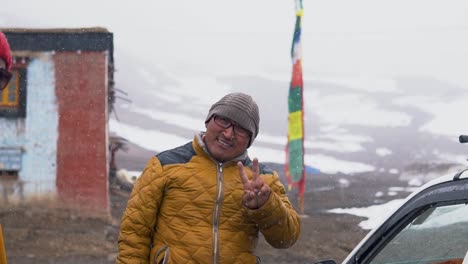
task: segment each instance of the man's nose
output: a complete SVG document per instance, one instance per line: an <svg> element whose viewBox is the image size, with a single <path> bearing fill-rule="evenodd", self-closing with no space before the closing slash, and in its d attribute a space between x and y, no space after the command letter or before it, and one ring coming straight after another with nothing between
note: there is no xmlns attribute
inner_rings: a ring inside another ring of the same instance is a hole
<svg viewBox="0 0 468 264"><path fill-rule="evenodd" d="M234 138L234 128L232 125L228 127L223 130L223 134L226 138L230 139Z"/></svg>

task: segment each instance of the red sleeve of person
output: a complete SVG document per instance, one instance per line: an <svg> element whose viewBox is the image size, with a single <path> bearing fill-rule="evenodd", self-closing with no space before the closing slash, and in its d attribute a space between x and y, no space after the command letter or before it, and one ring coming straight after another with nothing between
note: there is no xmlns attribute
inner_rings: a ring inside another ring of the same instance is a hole
<svg viewBox="0 0 468 264"><path fill-rule="evenodd" d="M0 91L2 91L8 84L12 76L11 71L12 61L12 57L10 47L6 37L4 33L0 32Z"/></svg>

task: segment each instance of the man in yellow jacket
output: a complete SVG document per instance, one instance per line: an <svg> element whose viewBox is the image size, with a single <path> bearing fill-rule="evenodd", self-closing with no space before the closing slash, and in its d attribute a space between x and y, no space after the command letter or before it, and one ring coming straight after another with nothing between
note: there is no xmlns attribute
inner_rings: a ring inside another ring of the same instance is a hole
<svg viewBox="0 0 468 264"><path fill-rule="evenodd" d="M247 151L259 133L259 111L257 105L250 95L242 93L230 93L211 106L205 122L206 131L195 135L193 141L177 148L162 152L150 159L132 192L122 219L118 245L117 263L260 263L260 259L254 254L260 231L270 245L276 248L288 248L296 242L300 233L300 219L287 197L277 173L260 164L256 158L250 160Z"/></svg>

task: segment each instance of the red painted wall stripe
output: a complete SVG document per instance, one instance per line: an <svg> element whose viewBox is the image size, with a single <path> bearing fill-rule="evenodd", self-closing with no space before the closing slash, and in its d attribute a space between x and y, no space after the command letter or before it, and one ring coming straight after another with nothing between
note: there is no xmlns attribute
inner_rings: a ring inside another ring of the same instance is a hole
<svg viewBox="0 0 468 264"><path fill-rule="evenodd" d="M54 55L55 69L56 92L59 116L59 133L57 145L57 190L60 198L73 207L86 208L109 213L107 149L107 58L105 52L58 52Z"/></svg>

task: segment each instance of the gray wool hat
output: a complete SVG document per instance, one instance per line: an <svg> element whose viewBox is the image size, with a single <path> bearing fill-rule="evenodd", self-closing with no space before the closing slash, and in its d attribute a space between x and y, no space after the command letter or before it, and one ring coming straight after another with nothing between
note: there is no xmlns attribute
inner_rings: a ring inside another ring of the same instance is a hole
<svg viewBox="0 0 468 264"><path fill-rule="evenodd" d="M206 118L205 122L208 122L212 116L216 114L230 119L237 123L244 128L253 133L248 146L249 148L258 134L259 130L259 110L258 106L251 96L243 93L232 93L224 96L217 102L212 105Z"/></svg>

